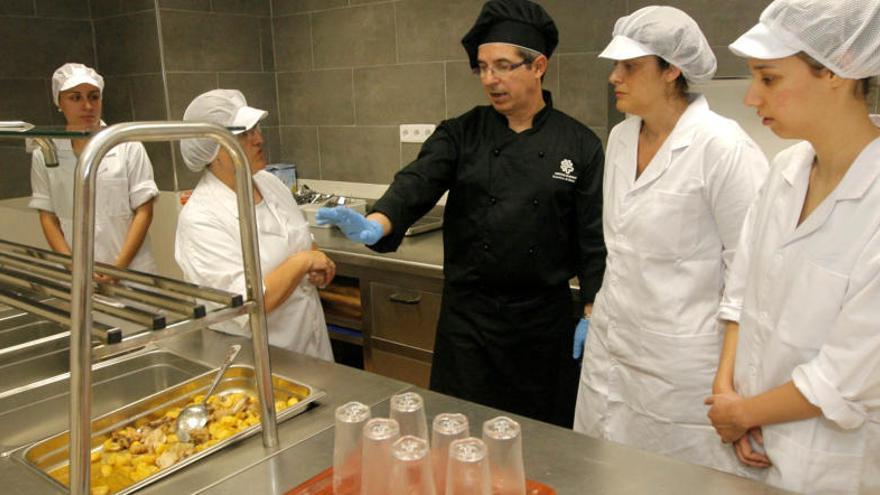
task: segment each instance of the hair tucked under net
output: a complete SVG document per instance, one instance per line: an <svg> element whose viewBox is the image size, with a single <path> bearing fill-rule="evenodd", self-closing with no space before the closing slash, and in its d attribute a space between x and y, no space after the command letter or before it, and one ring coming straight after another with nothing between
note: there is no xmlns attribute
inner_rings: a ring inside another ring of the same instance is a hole
<svg viewBox="0 0 880 495"><path fill-rule="evenodd" d="M711 80L717 69L716 58L704 35L695 21L684 12L676 8L665 6L648 6L617 20L613 32L613 36L624 36L645 46L653 53L670 63L678 67L689 82L699 83Z"/></svg>
<svg viewBox="0 0 880 495"><path fill-rule="evenodd" d="M803 51L837 75L851 79L861 79L880 75L880 3L876 0L776 0L764 10L759 21L787 44Z"/></svg>

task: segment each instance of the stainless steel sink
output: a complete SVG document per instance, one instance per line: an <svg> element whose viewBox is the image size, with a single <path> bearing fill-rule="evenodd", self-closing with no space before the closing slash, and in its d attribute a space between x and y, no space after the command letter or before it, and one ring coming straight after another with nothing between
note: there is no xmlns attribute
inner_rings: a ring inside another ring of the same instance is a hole
<svg viewBox="0 0 880 495"><path fill-rule="evenodd" d="M92 384L92 416L99 416L207 372L211 367L164 350L153 350L139 355L125 356L97 364L93 367ZM0 393L0 452L8 452L15 448L67 430L69 426L69 373L64 374L36 385ZM66 372L68 353L65 349L51 356L59 362L64 362ZM0 375L5 386L7 376ZM36 359L45 364L44 357ZM11 370L0 369L0 374Z"/></svg>

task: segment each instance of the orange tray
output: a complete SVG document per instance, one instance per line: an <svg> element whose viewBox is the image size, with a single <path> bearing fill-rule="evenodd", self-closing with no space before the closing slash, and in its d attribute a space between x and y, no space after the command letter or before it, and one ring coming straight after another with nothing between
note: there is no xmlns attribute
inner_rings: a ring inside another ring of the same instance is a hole
<svg viewBox="0 0 880 495"><path fill-rule="evenodd" d="M284 494L286 495L333 495L332 479L333 468L331 466L305 482ZM552 488L539 482L531 480L527 480L526 484L527 486L526 495L556 495L556 491Z"/></svg>

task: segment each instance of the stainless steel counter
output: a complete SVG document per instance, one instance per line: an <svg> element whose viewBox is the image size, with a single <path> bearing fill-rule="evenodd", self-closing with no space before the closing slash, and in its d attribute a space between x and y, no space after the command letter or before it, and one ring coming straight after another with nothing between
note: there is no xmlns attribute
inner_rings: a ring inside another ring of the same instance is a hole
<svg viewBox="0 0 880 495"><path fill-rule="evenodd" d="M425 396L429 418L441 412L460 412L468 415L475 435L483 421L502 412L416 388L400 382L344 366L320 361L273 348L271 357L274 371L324 390L328 393L317 407L278 425L280 447L274 450L265 450L258 436L247 439L138 492L144 494L187 493L283 494L332 464L333 416L336 407L350 400L357 400L373 406L374 416L387 415L390 395L412 388ZM553 486L559 494L675 494L686 493L739 494L769 494L786 493L755 482L577 434L571 431L516 416L523 427L526 472L528 477ZM219 365L229 343L238 342L250 347L246 340L206 330L168 341L165 347L193 359ZM0 480L5 494L44 494L65 493L13 458L0 458ZM251 354L247 349L240 355L245 363Z"/></svg>
<svg viewBox="0 0 880 495"><path fill-rule="evenodd" d="M318 246L334 259L337 263L370 268L386 268L392 265L395 270L412 275L443 279L443 245L442 230L439 230L405 238L397 251L390 253L378 253L361 244L350 241L337 228L328 228L312 227L311 231Z"/></svg>
<svg viewBox="0 0 880 495"><path fill-rule="evenodd" d="M372 268L393 268L398 271L411 275L443 279L443 244L442 229L405 238L397 251L389 253L378 253L361 244L350 241L336 228L311 227L311 231L319 247L329 255L339 264ZM572 290L576 292L578 288L578 278L573 278L570 282Z"/></svg>

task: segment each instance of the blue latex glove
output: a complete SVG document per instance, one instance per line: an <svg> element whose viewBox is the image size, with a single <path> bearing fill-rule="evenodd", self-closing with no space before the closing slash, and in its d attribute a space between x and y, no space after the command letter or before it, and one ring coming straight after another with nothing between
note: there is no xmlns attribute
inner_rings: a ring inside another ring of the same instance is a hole
<svg viewBox="0 0 880 495"><path fill-rule="evenodd" d="M320 225L332 224L337 226L344 234L350 240L368 245L372 245L378 242L382 238L384 234L382 226L377 221L368 219L363 215L356 211L344 206L338 206L333 208L323 207L319 209L316 215L316 222Z"/></svg>
<svg viewBox="0 0 880 495"><path fill-rule="evenodd" d="M589 330L590 320L586 318L581 318L578 323L575 330L574 336L573 359L579 359L583 352L587 335Z"/></svg>

